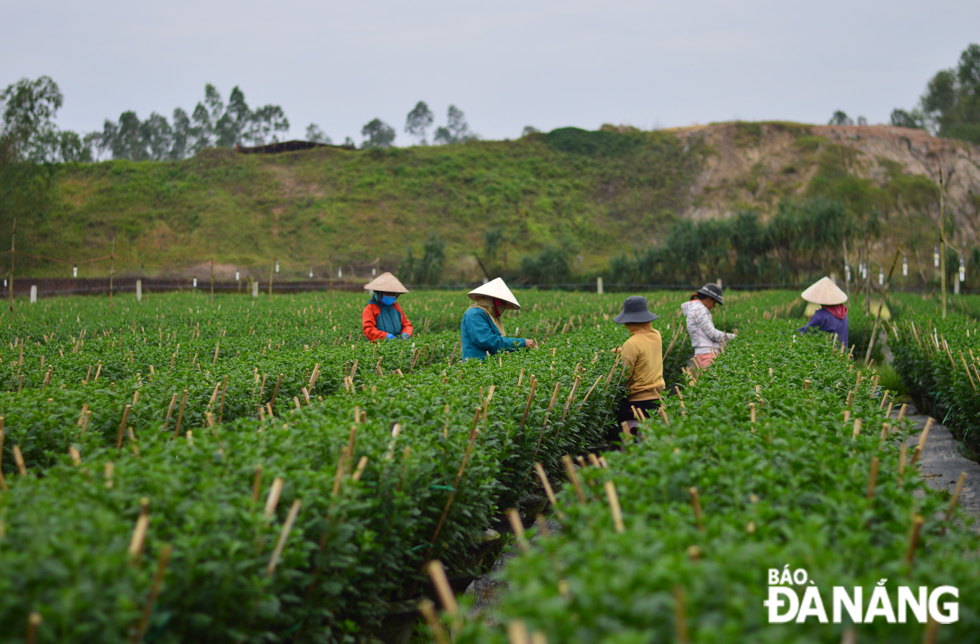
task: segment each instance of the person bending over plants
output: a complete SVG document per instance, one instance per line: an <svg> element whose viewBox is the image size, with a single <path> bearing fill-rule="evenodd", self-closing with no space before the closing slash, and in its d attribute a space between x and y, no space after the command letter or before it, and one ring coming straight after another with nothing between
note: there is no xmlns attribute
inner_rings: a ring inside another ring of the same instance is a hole
<svg viewBox="0 0 980 644"><path fill-rule="evenodd" d="M389 272L385 272L363 288L374 292L362 315L362 331L366 338L373 342L381 340L402 339L409 339L413 333L413 327L396 301L399 295L410 292Z"/></svg>
<svg viewBox="0 0 980 644"><path fill-rule="evenodd" d="M631 429L637 427L640 415L647 417L655 414L660 405L661 393L665 387L663 372L662 340L660 332L652 327L651 323L659 317L649 311L646 299L641 296L630 296L624 302L622 312L613 319L616 323L625 325L631 335L618 350L621 354L624 362L629 368L629 379L627 383L627 396L622 399L618 407L617 420L620 426L625 422Z"/></svg>
<svg viewBox="0 0 980 644"><path fill-rule="evenodd" d="M709 282L695 293L688 302L682 304L681 309L687 320L687 328L694 351L693 363L700 369L707 369L719 354L723 344L734 338L735 333L727 333L715 328L710 311L716 305L723 305L723 292L721 287Z"/></svg>
<svg viewBox="0 0 980 644"><path fill-rule="evenodd" d="M500 351L512 351L522 348L536 348L538 343L531 339L506 337L501 315L505 309L519 310L520 306L513 294L501 278L497 278L472 291L467 295L473 301L461 320L461 336L462 356L464 360L475 358L482 360L488 355L494 355Z"/></svg>
<svg viewBox="0 0 980 644"><path fill-rule="evenodd" d="M844 347L848 346L848 310L844 303L847 301L848 297L834 282L827 277L823 277L804 291L801 295L802 299L815 304L820 304L821 308L816 311L807 324L796 330L801 333L806 333L809 329L817 329L837 334Z"/></svg>

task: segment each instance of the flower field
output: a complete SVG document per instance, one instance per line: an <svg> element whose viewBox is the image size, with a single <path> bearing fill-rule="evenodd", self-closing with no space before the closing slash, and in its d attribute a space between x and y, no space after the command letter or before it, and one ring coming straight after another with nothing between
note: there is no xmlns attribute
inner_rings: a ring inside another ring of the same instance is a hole
<svg viewBox="0 0 980 644"><path fill-rule="evenodd" d="M5 321L0 357L0 457L0 642L283 642L355 642L381 635L386 616L432 593L424 564L438 558L458 591L493 561L509 529L504 510L518 507L530 526L543 495L533 464L539 462L556 487L566 475L563 455L584 456L608 444L606 433L622 390L622 366L613 350L627 335L612 321L623 296L537 292L518 294L524 309L505 318L509 335L537 338L542 347L463 364L459 356L459 321L469 302L463 293L411 293L402 302L418 333L412 340L371 345L359 333L363 294L308 294L276 298L217 297L213 305L202 293L150 295L142 301L70 298L18 305ZM678 598L686 611L684 624L691 641L739 641L745 633L767 641L840 641L840 627L762 624L766 568L805 567L818 582L869 583L873 576L959 584L960 622L939 629L942 638L977 630L976 583L976 537L942 516L935 495L913 496L923 484L898 451L906 426L893 418L882 439L886 411L868 373L859 384L851 363L822 336L793 338L794 321L776 319L800 311L795 293L732 293L715 313L716 324L740 335L711 370L691 386L680 370L691 350L678 309L683 293L648 294L666 348L665 378L685 393L668 401L669 429L658 419L643 426L644 439L622 452L606 452L607 467L580 469L586 504L567 485L559 494L564 532L541 539L506 572L512 588L501 610L504 624L520 620L554 641L648 641L676 635ZM474 622L459 626L462 641L506 641L508 631ZM605 481L614 483L623 512L623 532L609 511ZM923 519L909 565L906 555L915 515ZM899 631L878 623L863 627L886 638ZM877 485L868 499L869 471L876 458ZM698 488L700 515L692 513L691 487ZM865 430L853 435L854 418L862 418Z"/></svg>

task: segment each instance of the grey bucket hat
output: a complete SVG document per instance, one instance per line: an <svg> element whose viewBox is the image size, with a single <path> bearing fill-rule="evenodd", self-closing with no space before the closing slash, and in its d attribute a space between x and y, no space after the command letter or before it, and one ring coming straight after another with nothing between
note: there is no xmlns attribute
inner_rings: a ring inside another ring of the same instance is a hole
<svg viewBox="0 0 980 644"><path fill-rule="evenodd" d="M719 305L723 305L723 295L722 288L713 283L708 283L696 292L696 293L707 296L715 300Z"/></svg>
<svg viewBox="0 0 980 644"><path fill-rule="evenodd" d="M649 311L646 299L642 296L629 296L624 302L622 312L614 318L615 322L620 324L633 323L645 323L658 319L658 316Z"/></svg>

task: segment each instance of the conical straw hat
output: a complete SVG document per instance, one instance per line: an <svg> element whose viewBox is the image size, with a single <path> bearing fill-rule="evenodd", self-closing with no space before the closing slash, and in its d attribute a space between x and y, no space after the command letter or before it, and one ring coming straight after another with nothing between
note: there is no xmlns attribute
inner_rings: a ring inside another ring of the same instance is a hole
<svg viewBox="0 0 980 644"><path fill-rule="evenodd" d="M847 301L848 297L834 282L827 277L823 277L803 292L801 296L806 301L822 305L833 305L842 304Z"/></svg>
<svg viewBox="0 0 980 644"><path fill-rule="evenodd" d="M478 296L486 296L499 299L507 304L506 308L511 309L520 309L521 307L512 293L501 278L497 278L471 291L468 295L471 299L476 300Z"/></svg>
<svg viewBox="0 0 980 644"><path fill-rule="evenodd" d="M402 294L409 292L396 277L389 272L385 272L369 283L363 289L379 292Z"/></svg>

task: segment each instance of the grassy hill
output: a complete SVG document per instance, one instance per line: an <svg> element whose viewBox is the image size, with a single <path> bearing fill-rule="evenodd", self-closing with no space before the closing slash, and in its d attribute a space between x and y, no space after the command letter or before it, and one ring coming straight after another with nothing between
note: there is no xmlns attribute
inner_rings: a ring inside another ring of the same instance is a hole
<svg viewBox="0 0 980 644"><path fill-rule="evenodd" d="M177 272L215 260L218 275L231 275L236 268L267 276L272 256L280 258L283 277L305 275L310 267L332 262L364 275L366 265L379 257L381 268L396 269L412 245L417 256L432 237L445 242L447 279L473 279L481 273L474 254L496 269L516 269L522 257L550 246L568 248L577 274L602 273L611 257L659 241L675 219L725 216L748 208L767 216L781 200L821 195L844 201L856 212L874 208L884 213L894 235L923 240L939 199L930 168L947 159L957 167L949 194L965 245L976 244L980 223L980 155L976 146L933 138L919 132L896 128L812 126L781 123L733 123L655 132L607 127L595 133L569 128L508 141L362 151L325 148L275 155L240 155L228 150L208 150L189 160L171 163L112 161L91 164L9 169L4 175L0 203L0 247L9 248L11 217L18 218L17 249L73 262L108 255L115 237L117 272ZM18 258L18 274L69 276L70 265ZM104 276L108 267L105 261L80 265L80 276ZM503 235L495 250L485 247L485 234L496 229ZM325 277L326 265L314 272Z"/></svg>

